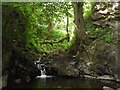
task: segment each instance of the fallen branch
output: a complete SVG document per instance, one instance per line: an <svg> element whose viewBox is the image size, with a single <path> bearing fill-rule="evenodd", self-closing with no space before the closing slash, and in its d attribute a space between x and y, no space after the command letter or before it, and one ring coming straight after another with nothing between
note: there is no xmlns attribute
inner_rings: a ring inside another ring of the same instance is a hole
<svg viewBox="0 0 120 90"><path fill-rule="evenodd" d="M49 44L54 45L52 44L63 42L64 40L68 40L69 38L69 36L66 37L61 39L57 41L50 41L40 42L40 44Z"/></svg>

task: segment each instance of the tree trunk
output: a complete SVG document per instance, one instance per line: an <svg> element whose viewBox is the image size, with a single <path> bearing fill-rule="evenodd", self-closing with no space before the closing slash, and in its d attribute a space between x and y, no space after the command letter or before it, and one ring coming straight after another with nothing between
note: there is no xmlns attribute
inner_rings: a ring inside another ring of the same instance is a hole
<svg viewBox="0 0 120 90"><path fill-rule="evenodd" d="M77 53L79 50L80 52L80 50L82 47L83 40L85 39L85 34L86 28L83 16L83 2L75 2L74 4L73 2L74 8L74 20L76 33L76 37L74 45L72 46L72 50L73 52ZM73 50L74 48L74 51Z"/></svg>
<svg viewBox="0 0 120 90"><path fill-rule="evenodd" d="M74 13L75 27L76 31L77 35L76 33L77 37L78 38L81 40L85 38L85 31L86 29L84 20L83 15L83 3L82 2L78 2L74 4Z"/></svg>

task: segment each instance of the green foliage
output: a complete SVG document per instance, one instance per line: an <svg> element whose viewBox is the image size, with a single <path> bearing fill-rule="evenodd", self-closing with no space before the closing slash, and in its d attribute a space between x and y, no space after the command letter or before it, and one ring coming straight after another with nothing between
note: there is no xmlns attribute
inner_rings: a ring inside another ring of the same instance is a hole
<svg viewBox="0 0 120 90"><path fill-rule="evenodd" d="M90 22L92 21L89 21L86 25L86 34L95 34L95 26L91 23Z"/></svg>
<svg viewBox="0 0 120 90"><path fill-rule="evenodd" d="M73 21L74 17L72 16L74 15L73 10L72 4L68 2L59 2L61 3L55 2L26 2L22 3L18 2L20 3L3 3L3 5L7 5L10 7L16 8L15 9L15 11L19 13L22 13L26 19L24 20L27 20L26 27L25 29L24 27L24 32L17 30L21 28L17 28L18 25L19 27L19 23L13 25L16 25L16 28L13 29L18 31L14 32L17 33L19 33L14 35L15 38L24 37L25 37L25 44L26 48L34 48L38 50L39 51L46 52L50 53L49 52L60 50L65 50L73 44L70 43L74 43L75 37L73 23L74 25ZM90 17L92 13L92 8L94 4L93 2L84 2L83 7L83 14L86 24L86 34L95 35L99 36L98 37L106 42L110 42L112 39L112 35L110 34L111 30L111 27L102 28L98 27L95 27L90 19ZM66 25L67 21L67 17L69 17L69 29L68 33L70 34L70 42L69 42L66 40L62 41L64 42L54 43L53 45L47 44L42 44L39 42L44 42L48 41L50 42L57 41L67 36ZM13 40L14 40L13 36L8 35L7 37L7 34L5 38L13 38ZM4 18L8 19L7 17ZM22 18L21 15L20 18Z"/></svg>
<svg viewBox="0 0 120 90"><path fill-rule="evenodd" d="M84 11L83 16L85 20L89 20L92 13L92 9L94 4L94 2L84 2L83 7L83 13Z"/></svg>
<svg viewBox="0 0 120 90"><path fill-rule="evenodd" d="M113 29L111 29L113 28L109 26L105 28L97 27L95 27L92 23L90 24L89 22L87 29L86 34L93 35L95 35L100 39L106 42L111 42L113 39L113 35L111 34Z"/></svg>
<svg viewBox="0 0 120 90"><path fill-rule="evenodd" d="M113 38L112 34L111 36L112 28L111 26L104 27L106 28L97 27L92 24L92 21L90 17L91 17L92 13L93 5L96 3L92 2L84 2L83 7L83 13L84 11L83 15L86 23L86 34L91 35L95 35L100 39L101 39L106 42L111 42Z"/></svg>
<svg viewBox="0 0 120 90"><path fill-rule="evenodd" d="M10 42L14 42L15 44L16 41L20 42L24 42L25 33L25 29L27 28L25 28L27 24L26 25L27 21L27 20L23 13L14 7L9 6L5 3L4 2L2 9L3 9L2 14L2 19L3 17L2 24L2 29L3 29L2 33L3 37L2 35L3 40Z"/></svg>
<svg viewBox="0 0 120 90"><path fill-rule="evenodd" d="M40 51L48 53L60 51L65 51L63 50L69 49L67 48L71 46L71 43L69 43L66 41L62 42L64 43L59 43L53 44L53 46L49 44L46 44L40 45L39 50L40 48Z"/></svg>
<svg viewBox="0 0 120 90"><path fill-rule="evenodd" d="M113 36L108 34L109 35L103 35L102 38L105 42L111 42L113 40Z"/></svg>
<svg viewBox="0 0 120 90"><path fill-rule="evenodd" d="M24 35L25 39L24 39L26 43L26 48L35 48L39 51L48 52L54 50L58 50L62 49L63 50L67 49L70 45L70 42L66 42L68 41L66 40L62 43L56 43L52 45L48 44L41 45L40 42L50 41L56 41L61 39L67 36L66 27L66 22L63 21L65 21L67 16L70 17L72 17L71 10L72 6L71 3L63 2L57 3L59 2L23 2L14 2L10 3L3 3L3 5L5 5L16 8L15 10L19 12L22 12L23 14L27 19L27 22L29 22L25 24L27 24L24 34L22 33L24 32L17 32L20 33L23 35ZM16 25L15 22L14 25ZM58 25L55 24L59 23L58 24ZM58 27L60 28L55 28ZM17 37L16 35L15 37Z"/></svg>
<svg viewBox="0 0 120 90"><path fill-rule="evenodd" d="M58 40L66 36L66 32L65 34L64 32L54 29L49 32L49 36L48 40L52 40L51 39L54 41Z"/></svg>

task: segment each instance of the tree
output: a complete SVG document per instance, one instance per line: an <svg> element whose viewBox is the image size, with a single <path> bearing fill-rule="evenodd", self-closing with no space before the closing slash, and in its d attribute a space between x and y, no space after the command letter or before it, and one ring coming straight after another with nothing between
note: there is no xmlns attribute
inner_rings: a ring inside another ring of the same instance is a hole
<svg viewBox="0 0 120 90"><path fill-rule="evenodd" d="M76 54L78 52L79 48L82 48L79 46L82 46L82 43L85 38L85 34L86 28L83 16L83 2L75 2L74 4L73 2L74 10L74 20L76 33L75 45L74 43L73 48Z"/></svg>
<svg viewBox="0 0 120 90"><path fill-rule="evenodd" d="M78 3L74 3L74 14L75 26L77 34L77 38L80 40L84 39L85 37L85 29L86 29L84 20L83 15L83 2L76 2Z"/></svg>

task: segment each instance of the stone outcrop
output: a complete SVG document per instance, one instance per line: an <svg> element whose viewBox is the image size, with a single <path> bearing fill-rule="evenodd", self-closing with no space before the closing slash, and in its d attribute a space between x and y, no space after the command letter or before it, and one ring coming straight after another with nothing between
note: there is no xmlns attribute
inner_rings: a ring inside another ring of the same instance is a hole
<svg viewBox="0 0 120 90"><path fill-rule="evenodd" d="M117 7L114 9L116 10L115 17L115 25L114 23L115 31L116 45L115 50L116 48L116 53L115 64L116 62L114 70L115 76L118 82L119 81L120 83L120 42L119 44L120 41L120 0L119 1L119 2L115 3Z"/></svg>
<svg viewBox="0 0 120 90"><path fill-rule="evenodd" d="M113 22L115 15L116 11L115 10L116 7L114 3L112 2L104 3L106 2L98 2L94 5L93 9L93 13L91 17L92 21L93 19L93 24L99 27L102 27L111 26Z"/></svg>
<svg viewBox="0 0 120 90"><path fill-rule="evenodd" d="M46 68L51 68L52 72L53 71L57 73L54 75L58 76L71 77L78 77L79 75L79 71L71 65L68 64L70 63L65 62L59 63L61 62L56 62L54 63L53 63L52 67L48 67Z"/></svg>
<svg viewBox="0 0 120 90"><path fill-rule="evenodd" d="M91 50L96 52L89 54L92 55L92 60L88 59L89 63L90 61L91 63L89 66L90 70L87 70L93 72L94 72L99 75L104 75L106 74L111 75L115 77L116 81L120 81L120 72L119 74L120 70L120 56L119 58L120 50L119 38L120 29L119 31L120 21L120 1L116 2L110 2L106 4L105 2L99 2L95 4L93 11L93 15L91 17L94 25L96 25L96 27L100 27L104 28L108 26L112 26L113 28L113 37L114 37L113 41L109 43L105 43L101 41L100 40L96 41L96 45L94 45L94 46Z"/></svg>
<svg viewBox="0 0 120 90"><path fill-rule="evenodd" d="M29 53L29 50L25 49L25 43L26 45L25 38L25 32L27 24L27 20L24 14L21 12L17 10L14 7L6 5L3 5L2 8L2 41L2 77L3 83L2 81L3 87L9 85L7 84L17 83L26 82L31 78L35 77L37 73L37 70L35 65L34 67L33 60L33 56L36 56L32 53Z"/></svg>
<svg viewBox="0 0 120 90"><path fill-rule="evenodd" d="M72 64L71 66L69 59L70 61L70 56L66 54L67 55L63 54L64 55L60 54L62 55L58 54L60 55L56 56L58 55L54 56L54 55L46 59L45 57L42 61L43 61L43 62L46 66L47 75L52 75L64 77L78 77L79 75L79 70L77 70Z"/></svg>
<svg viewBox="0 0 120 90"><path fill-rule="evenodd" d="M82 72L83 75L89 75L94 77L98 77L100 80L101 76L103 79L103 77L109 80L111 79L103 76L109 75L107 76L113 77L112 80L119 81L120 77L120 56L119 58L120 54L119 37L120 30L119 32L120 21L119 17L120 13L120 2L110 2L106 4L105 2L97 2L94 7L93 9L93 13L91 17L92 19L93 24L97 27L103 29L110 26L113 27L111 34L113 35L113 40L109 42L105 42L105 41L99 38L95 39L94 42L89 45L86 45L87 49L81 53L82 52L78 52L78 54L72 62L74 63L73 66L81 72Z"/></svg>

